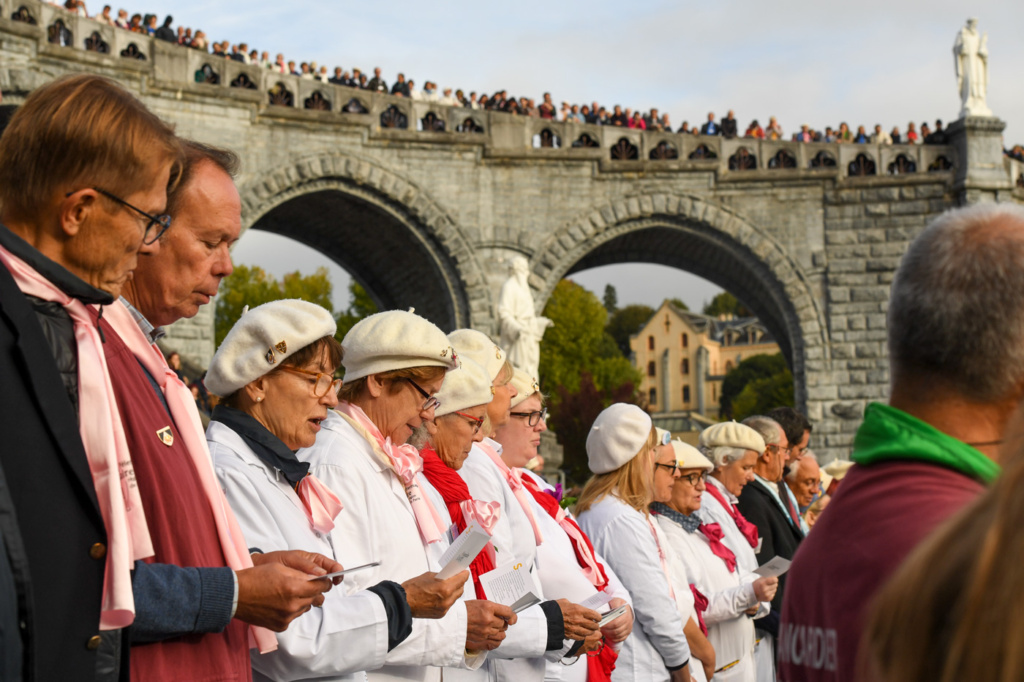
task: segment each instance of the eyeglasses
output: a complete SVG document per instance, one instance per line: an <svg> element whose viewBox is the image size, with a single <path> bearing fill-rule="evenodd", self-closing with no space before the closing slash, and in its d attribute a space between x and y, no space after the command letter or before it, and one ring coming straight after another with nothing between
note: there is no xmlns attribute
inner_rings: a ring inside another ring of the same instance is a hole
<svg viewBox="0 0 1024 682"><path fill-rule="evenodd" d="M767 444L767 448L772 449L775 451L780 452L787 453L791 452L792 448L788 447L782 447L777 444Z"/></svg>
<svg viewBox="0 0 1024 682"><path fill-rule="evenodd" d="M453 414L455 414L464 418L470 422L473 428L473 434L475 435L479 432L486 418L482 417L479 418L457 411Z"/></svg>
<svg viewBox="0 0 1024 682"><path fill-rule="evenodd" d="M684 480L688 481L691 486L695 486L699 483L706 482L707 478L707 472L702 472L700 473L694 473L682 476L677 480Z"/></svg>
<svg viewBox="0 0 1024 682"><path fill-rule="evenodd" d="M294 374L298 374L315 377L315 381L313 391L315 397L320 398L326 395L329 390L333 389L334 393L337 394L343 382L343 379L334 379L332 374L321 373L317 373L283 365L280 369Z"/></svg>
<svg viewBox="0 0 1024 682"><path fill-rule="evenodd" d="M424 389L411 379L405 377L401 377L407 382L412 385L417 392L426 400L421 407L421 411L428 411L432 409L437 409L441 404L440 400L426 392Z"/></svg>
<svg viewBox="0 0 1024 682"><path fill-rule="evenodd" d="M534 427L547 418L548 412L547 408L542 408L541 410L529 412L510 412L510 416L520 418L526 419L529 427Z"/></svg>
<svg viewBox="0 0 1024 682"><path fill-rule="evenodd" d="M660 467L665 469L669 471L673 478L679 470L678 464L667 464L659 463L655 462L654 465L656 469Z"/></svg>
<svg viewBox="0 0 1024 682"><path fill-rule="evenodd" d="M134 211L149 221L146 225L143 237L143 244L148 245L153 244L168 230L171 225L172 219L170 215L164 214L157 216L152 215L142 210L113 194L97 187L92 187L93 190L113 201L122 205ZM154 226L159 227L154 231ZM72 192L65 196L71 196Z"/></svg>

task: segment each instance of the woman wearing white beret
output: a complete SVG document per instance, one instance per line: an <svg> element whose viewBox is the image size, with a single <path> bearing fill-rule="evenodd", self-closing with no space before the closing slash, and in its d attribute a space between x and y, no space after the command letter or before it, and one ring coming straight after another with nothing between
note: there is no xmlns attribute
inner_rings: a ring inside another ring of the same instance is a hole
<svg viewBox="0 0 1024 682"><path fill-rule="evenodd" d="M516 368L512 381L517 394L511 401L511 419L497 430L495 440L502 445L501 458L511 469L522 472L522 482L531 494L531 501L545 541L537 547L537 574L545 594L550 597L561 596L578 603L603 591L609 604L600 611L607 611L632 603L629 594L605 560L596 552L570 512L561 507L552 487L539 477L523 468L533 458L537 456L541 435L546 430L544 398L535 379ZM602 628L602 647L596 655L580 656L572 661L547 661L545 680L572 682L609 680L617 654L617 646L629 636L633 625L632 609L627 608L625 613Z"/></svg>
<svg viewBox="0 0 1024 682"><path fill-rule="evenodd" d="M297 549L318 552L337 559L329 534L341 508L333 491L308 473L308 466L296 459L293 450L312 443L329 409L337 404L337 381L332 378L342 351L333 337L336 327L330 312L301 300L284 300L262 305L242 315L214 356L205 382L209 390L224 400L214 411L207 435L216 474L250 546L262 551ZM439 596L454 601L461 587L457 577L444 584L427 575L401 586L386 580L346 597L341 588L328 594L322 606L299 617L279 636L277 652L251 655L255 679L359 679L354 673L383 665L388 652L409 636L413 615L438 617L433 603Z"/></svg>
<svg viewBox="0 0 1024 682"><path fill-rule="evenodd" d="M770 601L777 588L778 578L761 578L740 568L734 554L723 542L723 532L719 524L703 518L700 511L706 488L706 476L714 468L711 462L695 448L679 441L672 441L681 475L674 483L669 502L654 502L651 506L652 513L685 567L690 584L698 601L698 613L702 615L702 626L715 651L714 679L755 682L754 652L754 629L751 617L757 613L760 601Z"/></svg>
<svg viewBox="0 0 1024 682"><path fill-rule="evenodd" d="M649 516L648 506L655 497L655 468L671 473L660 485L664 493L670 491L672 478L677 472L673 452L656 458L657 436L649 416L636 405L615 403L599 414L587 437L588 464L594 474L584 487L576 506L580 525L593 542L594 548L604 556L632 596L636 622L631 636L623 643L612 677L613 682L690 682L690 654L676 593L671 584L670 551L663 536Z"/></svg>
<svg viewBox="0 0 1024 682"><path fill-rule="evenodd" d="M483 440L487 406L492 399L490 378L479 364L460 356L461 367L448 373L437 397L440 402L435 409L435 419L426 442L420 451L424 466L423 475L426 480L420 484L438 509L445 524L454 524L460 535L471 523L492 533L500 515L500 504L474 500L465 483L458 473L474 443ZM465 599L486 598L480 583L480 576L496 568L494 546L489 544L473 561L470 567L472 578L466 585ZM445 682L491 679L492 675L490 660L483 667L475 671L447 668L442 672ZM487 643L467 642L467 649L478 650L491 648Z"/></svg>
<svg viewBox="0 0 1024 682"><path fill-rule="evenodd" d="M538 597L550 600L537 579L535 563L537 547L543 540L530 491L523 485L521 472L508 466L500 457L501 444L488 437L474 445L459 472L475 500L500 503L501 516L496 525L493 542L499 564L511 562L522 565L530 571ZM593 647L597 645L597 626L601 616L563 598L557 601L545 601L519 613L519 622L508 629L506 640L490 656L496 680L512 682L538 682L545 678L546 660L558 661L581 646L578 642L591 635ZM460 356L475 361L485 369L491 382L493 397L487 408L488 422L492 431L510 421L511 401L518 395L512 383L513 370L504 353L488 336L475 330L463 329L451 333L448 338Z"/></svg>
<svg viewBox="0 0 1024 682"><path fill-rule="evenodd" d="M388 310L359 321L343 339L345 377L337 410L327 416L314 445L298 452L299 459L309 463L311 472L327 484L345 504L345 512L338 517L332 537L340 561L350 566L379 562L377 566L346 576L345 589L357 590L383 579L403 580L427 571L438 571L448 526L423 489L422 460L416 448L406 443L416 428L435 417L436 397L448 372L458 367L458 360L444 333L430 322L412 312ZM384 668L368 673L368 680L440 680L442 667L480 668L486 657L477 651L468 651L467 643L500 641L512 612L506 607L480 600L457 602L440 621L415 621L411 636L388 655Z"/></svg>

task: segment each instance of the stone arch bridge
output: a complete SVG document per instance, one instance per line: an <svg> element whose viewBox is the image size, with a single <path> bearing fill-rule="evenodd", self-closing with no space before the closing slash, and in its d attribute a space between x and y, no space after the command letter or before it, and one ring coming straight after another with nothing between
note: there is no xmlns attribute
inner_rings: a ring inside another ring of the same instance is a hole
<svg viewBox="0 0 1024 682"><path fill-rule="evenodd" d="M34 0L0 0L0 81L5 105L17 105L33 88L65 73L90 70L121 81L185 136L232 148L240 154L244 227L274 231L314 247L347 268L383 307L413 307L445 328L466 325L494 332L496 295L513 254L528 257L537 305L542 306L561 277L592 266L630 261L660 263L691 271L733 292L751 307L778 339L795 375L797 400L817 425L812 446L827 459L847 452L866 401L886 398L888 377L885 340L888 288L902 252L931 217L954 205L983 201L1024 201L1024 167L1002 157L998 119L966 119L951 125L949 146L899 146L808 144L682 135L555 122L413 101L277 74L105 26ZM212 355L212 310L176 327L171 335L180 350L201 361Z"/></svg>

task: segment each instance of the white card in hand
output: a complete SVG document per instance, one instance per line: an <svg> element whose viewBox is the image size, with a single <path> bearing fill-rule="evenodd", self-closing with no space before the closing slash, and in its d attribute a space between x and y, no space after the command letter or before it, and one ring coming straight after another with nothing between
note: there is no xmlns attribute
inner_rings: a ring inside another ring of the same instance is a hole
<svg viewBox="0 0 1024 682"><path fill-rule="evenodd" d="M604 615L600 622L599 627L603 627L612 621L623 615L626 611L628 605L622 605Z"/></svg>
<svg viewBox="0 0 1024 682"><path fill-rule="evenodd" d="M326 574L322 576L317 576L309 578L310 581L324 579L333 579L334 577L341 576L354 572L363 570L374 567L379 566L381 562L378 561L374 562L331 573Z"/></svg>
<svg viewBox="0 0 1024 682"><path fill-rule="evenodd" d="M613 599L612 595L604 591L599 591L579 603L579 606L596 611Z"/></svg>
<svg viewBox="0 0 1024 682"><path fill-rule="evenodd" d="M792 562L780 556L777 556L759 567L753 572L763 577L777 577L787 573Z"/></svg>
<svg viewBox="0 0 1024 682"><path fill-rule="evenodd" d="M518 611L527 608L540 600L532 591L533 582L528 572L521 563L499 567L480 576L480 582L489 601L509 606Z"/></svg>
<svg viewBox="0 0 1024 682"><path fill-rule="evenodd" d="M442 567L435 577L440 580L445 580L467 569L479 553L491 538L488 533L474 524L470 524L455 540L441 557L439 563Z"/></svg>

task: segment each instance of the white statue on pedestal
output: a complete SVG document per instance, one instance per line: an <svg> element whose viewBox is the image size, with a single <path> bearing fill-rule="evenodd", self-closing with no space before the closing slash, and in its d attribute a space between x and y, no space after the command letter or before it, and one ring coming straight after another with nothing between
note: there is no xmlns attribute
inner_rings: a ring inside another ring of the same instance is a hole
<svg viewBox="0 0 1024 682"><path fill-rule="evenodd" d="M978 34L976 18L970 18L958 34L953 49L958 88L962 100L961 118L969 116L991 116L992 112L986 104L987 82L987 34Z"/></svg>
<svg viewBox="0 0 1024 682"><path fill-rule="evenodd" d="M553 324L548 318L536 315L533 297L528 284L529 267L525 257L516 257L512 260L510 277L503 285L500 292L498 304L498 317L500 329L501 344L511 363L530 376L538 376L540 342L547 327Z"/></svg>

